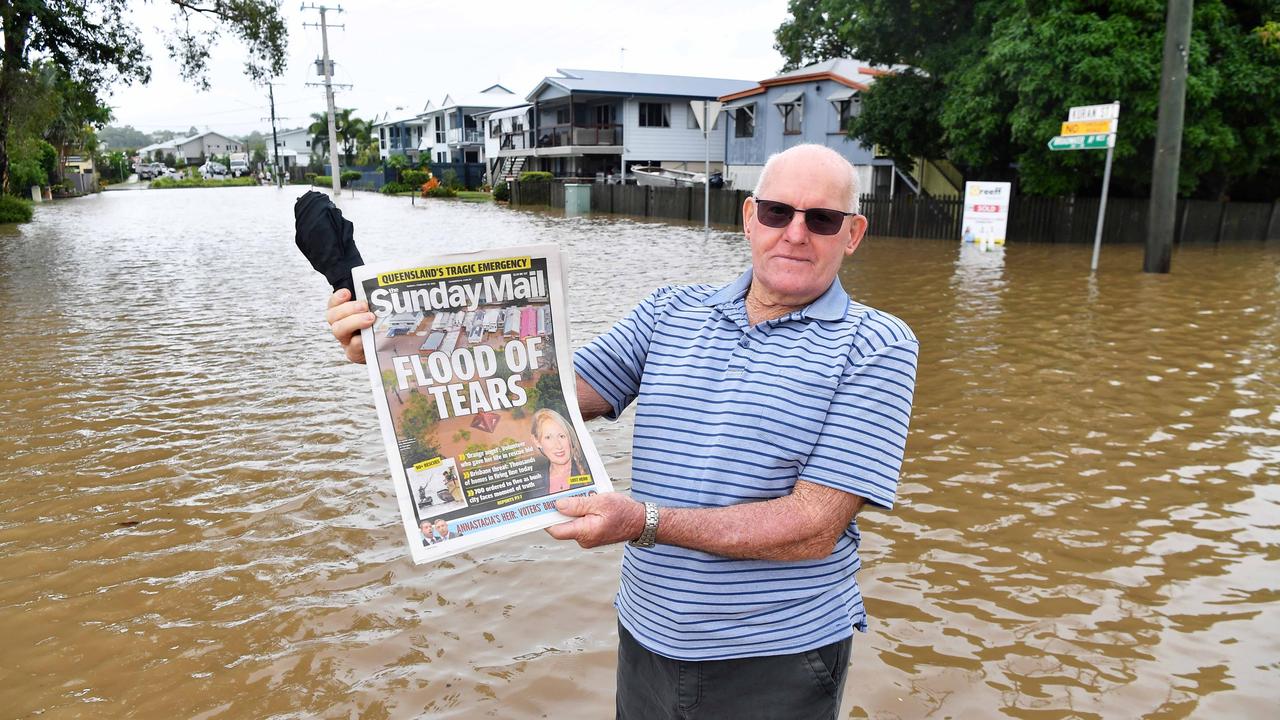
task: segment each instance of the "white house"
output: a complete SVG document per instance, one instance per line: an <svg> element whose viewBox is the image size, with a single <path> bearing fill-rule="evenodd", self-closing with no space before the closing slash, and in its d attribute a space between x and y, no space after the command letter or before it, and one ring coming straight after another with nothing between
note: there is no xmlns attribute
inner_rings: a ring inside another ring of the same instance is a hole
<svg viewBox="0 0 1280 720"><path fill-rule="evenodd" d="M709 149L712 171L721 170L724 159L724 123L714 124L708 143L694 115L689 101L708 101L757 86L755 81L586 70L557 69L558 75L545 77L526 98L529 106L487 115L488 135L498 134L501 164L494 177L508 177L522 170L544 170L561 177L592 177L643 164L701 171Z"/></svg>
<svg viewBox="0 0 1280 720"><path fill-rule="evenodd" d="M432 104L429 100L420 112L411 111L401 106L375 117L372 127L378 136L380 157L384 161L395 155L403 155L416 164L419 154L418 148L423 139L426 122L421 116L432 109Z"/></svg>
<svg viewBox="0 0 1280 720"><path fill-rule="evenodd" d="M281 151L281 163L285 168L294 167L295 165L304 167L310 165L312 161L312 136L306 128L298 128L289 130L277 131L276 136L276 145ZM272 153L268 153L268 161L273 161Z"/></svg>
<svg viewBox="0 0 1280 720"><path fill-rule="evenodd" d="M214 155L225 155L230 153L245 152L245 146L240 142L213 131L207 131L185 138L175 138L171 140L153 144L139 149L139 155L142 159L161 160L166 154L172 154L180 164L210 157Z"/></svg>
<svg viewBox="0 0 1280 720"><path fill-rule="evenodd" d="M423 135L418 145L419 152L427 155L431 161L441 163L480 163L485 161L483 129L476 123L475 114L506 107L518 101L518 96L500 84L495 84L477 93L471 94L448 94L439 106L427 110L418 116L423 124Z"/></svg>
<svg viewBox="0 0 1280 720"><path fill-rule="evenodd" d="M201 158L208 158L215 155L225 155L231 153L245 152L245 146L240 142L213 131L208 131L179 140L174 141L178 149L178 155L188 162Z"/></svg>

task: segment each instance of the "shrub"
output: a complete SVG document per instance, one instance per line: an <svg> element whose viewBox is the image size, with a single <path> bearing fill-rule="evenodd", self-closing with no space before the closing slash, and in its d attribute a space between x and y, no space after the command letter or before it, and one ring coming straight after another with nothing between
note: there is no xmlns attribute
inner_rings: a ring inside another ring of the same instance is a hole
<svg viewBox="0 0 1280 720"><path fill-rule="evenodd" d="M31 201L5 194L0 194L0 224L30 222L33 216L33 205Z"/></svg>
<svg viewBox="0 0 1280 720"><path fill-rule="evenodd" d="M390 182L385 184L380 188L380 192L387 194L394 194L413 191L416 187L404 182Z"/></svg>
<svg viewBox="0 0 1280 720"><path fill-rule="evenodd" d="M346 186L353 182L362 179L362 173L358 171L345 171L340 174L340 181L342 186Z"/></svg>
<svg viewBox="0 0 1280 720"><path fill-rule="evenodd" d="M553 177L552 173L544 171L525 171L520 174L519 179L520 182L550 182Z"/></svg>
<svg viewBox="0 0 1280 720"><path fill-rule="evenodd" d="M312 180L312 184L321 187L331 187L332 183L332 177L327 175L315 175Z"/></svg>
<svg viewBox="0 0 1280 720"><path fill-rule="evenodd" d="M498 201L508 202L510 199L510 187L506 181L500 181L493 189L493 198Z"/></svg>
<svg viewBox="0 0 1280 720"><path fill-rule="evenodd" d="M307 184L313 184L315 179L317 178L317 173L311 172L304 173L304 178Z"/></svg>
<svg viewBox="0 0 1280 720"><path fill-rule="evenodd" d="M446 187L455 191L463 188L464 187L462 183L458 178L457 172L452 169L446 169L442 177L442 184Z"/></svg>
<svg viewBox="0 0 1280 720"><path fill-rule="evenodd" d="M415 187L419 187L432 179L432 174L428 171L410 170L406 170L401 173L400 181L408 185Z"/></svg>
<svg viewBox="0 0 1280 720"><path fill-rule="evenodd" d="M199 177L187 177L180 179L175 179L164 177L151 181L150 189L198 188L221 187L255 186L258 184L256 178L249 176L238 178L229 178L224 180L212 179L206 179Z"/></svg>
<svg viewBox="0 0 1280 720"><path fill-rule="evenodd" d="M436 198L453 198L457 197L457 190L440 185L439 185L423 192L425 197Z"/></svg>

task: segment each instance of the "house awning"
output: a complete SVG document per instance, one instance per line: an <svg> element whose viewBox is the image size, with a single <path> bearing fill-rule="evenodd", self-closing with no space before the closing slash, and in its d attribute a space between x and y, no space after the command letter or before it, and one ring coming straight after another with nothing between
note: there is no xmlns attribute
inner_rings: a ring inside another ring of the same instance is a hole
<svg viewBox="0 0 1280 720"><path fill-rule="evenodd" d="M740 109L744 109L747 110L748 114L754 115L754 111L755 101L738 101L726 104L721 109L725 112L734 112Z"/></svg>
<svg viewBox="0 0 1280 720"><path fill-rule="evenodd" d="M494 120L520 116L526 114L531 106L527 105L506 109L490 112L487 119Z"/></svg>
<svg viewBox="0 0 1280 720"><path fill-rule="evenodd" d="M803 90L792 90L783 94L772 103L776 106L795 105L801 104L803 100Z"/></svg>
<svg viewBox="0 0 1280 720"><path fill-rule="evenodd" d="M856 96L858 92L856 89L845 87L841 87L826 98L827 101L834 103L849 100Z"/></svg>

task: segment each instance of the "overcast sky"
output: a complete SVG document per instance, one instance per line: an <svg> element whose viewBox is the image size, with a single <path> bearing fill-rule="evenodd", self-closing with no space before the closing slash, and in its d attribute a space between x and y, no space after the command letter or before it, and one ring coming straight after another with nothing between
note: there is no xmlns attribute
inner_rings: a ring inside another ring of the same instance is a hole
<svg viewBox="0 0 1280 720"><path fill-rule="evenodd" d="M328 12L329 23L346 26L329 32L329 51L337 66L334 82L353 86L337 90L336 107L352 107L364 119L400 106L417 110L429 99L438 104L446 93L474 93L498 81L521 97L558 67L760 80L778 74L784 59L773 49L775 29L787 18L787 0L647 0L628 2L609 0L463 0L415 2L408 0L347 0L341 13ZM152 80L147 86L118 87L111 97L115 125L130 125L144 132L165 129L183 131L192 126L238 136L270 129L267 88L253 85L242 72L244 49L232 38L224 37L212 54L209 92L199 93L178 76L176 63L168 57L160 32L174 26L167 1L135 4L134 19L152 57ZM322 54L320 30L303 24L320 22L317 10L301 11L299 0L287 0L283 9L289 32L289 65L275 87L278 128L309 125L309 114L325 109L324 88L305 85L317 81L314 62Z"/></svg>

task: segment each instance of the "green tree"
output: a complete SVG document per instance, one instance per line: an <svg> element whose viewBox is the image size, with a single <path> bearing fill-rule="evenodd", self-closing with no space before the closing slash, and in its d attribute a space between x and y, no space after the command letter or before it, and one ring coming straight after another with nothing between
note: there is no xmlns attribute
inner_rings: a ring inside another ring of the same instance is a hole
<svg viewBox="0 0 1280 720"><path fill-rule="evenodd" d="M0 58L0 190L9 191L10 139L14 110L22 93L33 57L46 59L65 73L69 81L96 99L117 83L146 82L150 79L150 61L141 42L142 32L126 21L128 0L6 0L0 3L0 24L4 45ZM170 0L175 12L175 30L165 42L171 56L178 60L182 75L201 88L208 88L205 69L212 48L224 32L236 36L249 50L245 67L248 75L257 81L284 71L287 31L276 0L206 0L202 5L186 0Z"/></svg>
<svg viewBox="0 0 1280 720"><path fill-rule="evenodd" d="M381 377L382 382L385 391L394 391L395 395L401 404L404 404L404 400L395 371L391 369L382 370Z"/></svg>
<svg viewBox="0 0 1280 720"><path fill-rule="evenodd" d="M335 111L335 132L342 157L342 164L352 165L358 152L376 142L373 138L372 127L369 122L354 116L354 109L344 108ZM328 121L327 113L311 113L312 121L307 130L312 136L312 144L313 152L323 156L327 161L329 150Z"/></svg>
<svg viewBox="0 0 1280 720"><path fill-rule="evenodd" d="M436 403L421 393L416 391L410 393L402 415L402 428L405 435L417 441L423 452L427 453L429 457L438 455L438 445L436 429L439 419Z"/></svg>
<svg viewBox="0 0 1280 720"><path fill-rule="evenodd" d="M971 173L997 178L1016 171L1024 193L1055 194L1096 190L1103 168L1101 153L1051 152L1046 146L1071 106L1120 100L1122 109L1113 179L1119 192L1140 195L1149 191L1164 34L1165 3L1143 0L934 0L928 3L903 3L892 0L792 0L792 17L777 30L777 45L790 68L833 57L850 56L876 64L905 64L915 69L910 79L877 82L864 95L863 110L850 129L855 138L886 148L894 158L945 157ZM1280 4L1272 0L1196 2L1189 58L1186 117L1181 158L1181 190L1211 197L1254 193L1273 198L1279 189L1273 181L1280 154Z"/></svg>

